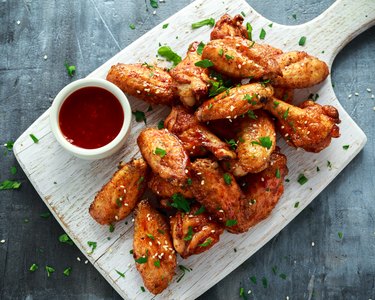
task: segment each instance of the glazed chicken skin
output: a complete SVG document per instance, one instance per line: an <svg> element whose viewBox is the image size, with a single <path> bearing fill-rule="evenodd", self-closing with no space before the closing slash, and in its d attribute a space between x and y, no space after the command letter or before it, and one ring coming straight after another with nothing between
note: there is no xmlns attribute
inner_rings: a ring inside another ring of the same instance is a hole
<svg viewBox="0 0 375 300"><path fill-rule="evenodd" d="M287 161L286 156L280 153L278 147L271 155L269 167L260 173L254 174L249 174L246 176L241 178L239 182L243 192L245 201L242 201L243 207L242 211L243 215L239 224L242 231L246 231L250 228L269 216L271 212L278 202L284 191L284 178L288 175Z"/></svg>
<svg viewBox="0 0 375 300"><path fill-rule="evenodd" d="M125 93L143 100L151 104L158 104L171 105L175 99L178 99L177 90L173 80L169 73L157 67L146 64L127 64L119 63L116 65L112 66L107 75L106 79L116 85Z"/></svg>
<svg viewBox="0 0 375 300"><path fill-rule="evenodd" d="M237 159L223 164L227 170L231 172L235 176L243 176L249 173L257 173L262 171L269 166L270 157L276 146L276 134L274 122L270 116L261 110L255 110L251 116L241 119L240 124L241 129L237 136Z"/></svg>
<svg viewBox="0 0 375 300"><path fill-rule="evenodd" d="M290 89L296 89L307 88L320 83L321 82L326 79L329 74L329 70L327 64L317 58L310 55L305 52L297 51L292 51L277 56L277 61L282 71L282 75L272 79L272 85L276 87L282 87Z"/></svg>
<svg viewBox="0 0 375 300"><path fill-rule="evenodd" d="M332 138L338 138L340 135L339 128L336 124L340 123L339 114L335 107L327 105L322 106L310 100L303 102L299 107L291 105L275 98L271 101L265 107L271 114L277 118L277 125L281 134L289 145L299 148L302 148L307 151L317 153L329 146Z"/></svg>
<svg viewBox="0 0 375 300"><path fill-rule="evenodd" d="M221 119L234 119L245 114L250 110L255 110L263 107L268 100L273 94L273 89L271 85L263 85L260 83L252 83L230 89L205 102L196 110L195 115L198 120L202 122L207 121Z"/></svg>
<svg viewBox="0 0 375 300"><path fill-rule="evenodd" d="M170 183L166 180L160 177L159 175L152 173L148 182L148 186L152 191L154 193L160 197L164 198L167 197L172 197L172 195L177 194L181 194L186 198L193 198L192 192L191 191L187 183L184 185L179 186L175 186Z"/></svg>
<svg viewBox="0 0 375 300"><path fill-rule="evenodd" d="M248 33L246 29L242 24L244 20L242 16L240 15L236 15L232 18L229 14L224 14L216 23L210 35L210 39L213 40L218 39L222 39L226 37L240 37L246 39L248 38Z"/></svg>
<svg viewBox="0 0 375 300"><path fill-rule="evenodd" d="M281 100L287 103L292 104L294 99L294 90L292 89L280 87L274 87L274 93L273 97Z"/></svg>
<svg viewBox="0 0 375 300"><path fill-rule="evenodd" d="M279 66L272 52L267 45L258 44L249 40L237 37L225 37L227 38L213 40L207 43L203 50L202 58L211 60L213 64L212 68L218 72L233 78L249 78L260 79L264 77L271 78L282 74Z"/></svg>
<svg viewBox="0 0 375 300"><path fill-rule="evenodd" d="M208 76L208 69L195 66L195 63L202 60L201 55L197 53L198 42L193 42L190 46L187 52L187 55L177 66L170 70L170 74L176 83L177 89L178 94L182 103L188 107L191 107L197 104L200 104L201 100L206 98L208 91L209 82L210 80Z"/></svg>
<svg viewBox="0 0 375 300"><path fill-rule="evenodd" d="M180 254L182 258L186 258L192 255L204 252L211 248L219 241L220 237L224 230L224 226L221 224L215 221L205 212L201 212L205 208L197 204L196 204L191 207L190 213L184 213L180 211L170 218L171 232L173 240L173 244L176 251Z"/></svg>
<svg viewBox="0 0 375 300"><path fill-rule="evenodd" d="M139 134L137 141L139 147L142 155L155 174L157 174L162 178L166 180L173 185L178 186L186 183L188 173L187 166L189 159L187 154L180 140L166 129L159 130L154 128L146 128Z"/></svg>
<svg viewBox="0 0 375 300"><path fill-rule="evenodd" d="M89 209L90 214L99 224L108 225L123 219L127 217L134 209L145 189L148 170L148 166L144 160L142 158L138 159L135 159L127 163L119 165L119 169L113 176L108 183L104 185L95 198Z"/></svg>
<svg viewBox="0 0 375 300"><path fill-rule="evenodd" d="M236 155L225 142L221 141L218 137L211 133L207 127L198 122L192 113L191 113L185 108L181 106L174 106L171 112L164 122L165 127L171 132L177 135L180 140L181 140L186 151L191 156L198 156L203 154L207 151L202 151L202 148L211 152L218 160L233 159L237 156Z"/></svg>
<svg viewBox="0 0 375 300"><path fill-rule="evenodd" d="M162 292L169 284L174 276L177 263L176 254L173 248L172 239L168 222L164 217L149 204L147 200L142 200L138 205L135 214L134 230L133 249L133 254L136 264L137 269L141 274L145 287L152 293L156 295Z"/></svg>

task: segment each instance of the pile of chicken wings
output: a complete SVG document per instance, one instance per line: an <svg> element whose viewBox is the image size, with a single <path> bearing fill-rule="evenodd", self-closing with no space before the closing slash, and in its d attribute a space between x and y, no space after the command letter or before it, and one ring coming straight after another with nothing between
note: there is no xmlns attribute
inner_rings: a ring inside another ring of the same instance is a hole
<svg viewBox="0 0 375 300"><path fill-rule="evenodd" d="M90 214L100 224L112 224L124 219L135 209L135 223L133 253L136 265L148 290L155 294L161 293L169 284L175 273L177 253L183 258L206 251L216 244L224 230L236 234L245 232L269 215L284 192L283 180L288 173L287 159L276 145L277 130L289 145L311 152L318 152L329 146L331 139L339 137L339 113L333 106L322 106L309 99L298 106L293 105L293 90L310 87L323 81L330 74L327 65L319 59L301 51L284 52L269 45L256 43L250 40L241 15L234 16L224 15L216 24L211 34L211 39L206 45L196 42L189 46L186 57L176 66L169 71L147 64L118 64L111 67L106 79L113 82L125 92L151 104L163 104L171 107L171 112L164 122L164 128L146 128L139 135L137 141L142 157L119 165L119 169L97 195L90 208ZM147 188L153 192L158 200L156 205L147 200L139 201Z"/></svg>

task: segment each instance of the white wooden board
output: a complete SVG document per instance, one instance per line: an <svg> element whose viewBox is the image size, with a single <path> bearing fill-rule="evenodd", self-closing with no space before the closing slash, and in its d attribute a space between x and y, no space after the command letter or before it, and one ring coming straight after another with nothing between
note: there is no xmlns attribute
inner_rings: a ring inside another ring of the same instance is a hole
<svg viewBox="0 0 375 300"><path fill-rule="evenodd" d="M65 152L55 140L50 131L47 111L19 137L14 146L14 152L21 166L43 200L64 229L87 257L124 299L150 299L154 296L147 292L143 293L140 288L143 284L129 251L132 247L133 229L132 217L116 225L114 233L109 233L108 227L97 224L87 212L95 194L114 172L119 161L127 161L135 156L140 156L136 141L139 132L144 128L144 124L132 121L131 135L126 146L117 154L107 159L91 162L78 159ZM312 89L299 92L298 96L303 100L311 92L318 92L320 96L318 100L319 104L330 104L338 107L342 122L340 126L341 135L340 139L334 139L330 147L318 154L307 153L288 147L282 139L277 142L288 158L289 176L290 182L286 184L285 193L269 218L259 224L246 233L239 235L223 234L219 243L208 252L191 257L186 260L179 259L179 263L192 268L178 284L179 269L171 286L154 299L191 299L197 297L227 275L245 261L284 227L324 189L355 156L363 147L366 142L366 136L343 109L335 97L329 77L323 84ZM198 0L185 8L143 36L93 72L88 76L104 78L111 65L120 62L130 63L139 62L157 63L162 66L168 66L168 63L157 61L155 56L160 43L167 44L183 57L189 44L194 41L208 41L211 28L206 26L192 31L190 23L211 17L218 19L223 13L237 14L243 11L246 15L245 22L250 21L253 27L253 37L257 41L262 27L268 32L264 41L286 51L295 49L306 51L321 58L331 65L336 54L344 45L359 33L371 26L375 20L375 1L360 0L356 1L346 0L338 1L322 15L312 21L302 25L290 27L274 23L271 29L268 25L272 22L260 16L243 0L232 1L228 0ZM168 114L169 110L164 107L154 107L153 111L147 113L148 126L155 125ZM146 111L148 104L130 97L132 109ZM310 179L303 187L297 183L297 176L302 172ZM88 254L89 248L86 241L96 241L98 246L93 254ZM307 41L304 47L297 46L300 36L307 36ZM35 145L29 136L31 132L39 138L39 143ZM116 273L115 269L125 273L126 278L122 278ZM164 23L169 23L168 29L161 29ZM349 144L349 149L345 151L341 146ZM331 161L332 167L327 168L327 161ZM300 203L298 208L294 208L295 201Z"/></svg>

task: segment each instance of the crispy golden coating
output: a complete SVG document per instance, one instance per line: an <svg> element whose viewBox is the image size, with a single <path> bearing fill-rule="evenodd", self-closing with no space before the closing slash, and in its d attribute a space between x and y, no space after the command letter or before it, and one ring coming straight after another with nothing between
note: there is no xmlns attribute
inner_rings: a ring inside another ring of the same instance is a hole
<svg viewBox="0 0 375 300"><path fill-rule="evenodd" d="M119 87L123 92L141 99L152 104L160 104L171 105L177 97L177 91L172 77L165 71L155 66L151 66L147 64L125 64L119 63L116 65L112 66L107 75L106 79Z"/></svg>
<svg viewBox="0 0 375 300"><path fill-rule="evenodd" d="M133 249L133 255L136 262L136 266L142 277L145 287L152 293L156 295L162 292L168 286L174 275L177 262L175 252L173 248L172 239L168 222L161 214L151 207L147 200L142 200L138 205L135 214Z"/></svg>
<svg viewBox="0 0 375 300"><path fill-rule="evenodd" d="M182 258L186 258L192 255L201 253L207 251L219 241L220 237L224 230L224 226L216 221L214 221L206 212L200 213L201 206L196 204L192 206L189 213L183 213L180 211L170 218L171 230L174 248L180 254Z"/></svg>
<svg viewBox="0 0 375 300"><path fill-rule="evenodd" d="M202 154L202 148L212 152L218 160L228 159L232 159L236 157L236 155L229 147L226 143L222 141L216 136L205 126L198 122L192 113L191 113L185 108L181 106L174 106L171 112L164 122L165 127L171 132L177 135L182 142L185 149L189 155L193 156Z"/></svg>
<svg viewBox="0 0 375 300"><path fill-rule="evenodd" d="M170 197L174 194L178 193L182 194L185 198L193 198L192 192L191 191L187 183L184 185L179 186L175 186L168 182L168 181L153 173L152 173L149 180L148 181L148 186L154 193L160 197Z"/></svg>
<svg viewBox="0 0 375 300"><path fill-rule="evenodd" d="M172 184L177 186L185 183L188 177L188 172L186 168L189 161L189 159L180 140L166 129L159 130L154 128L147 128L142 131L138 137L137 142L143 157L147 162L153 171L155 173Z"/></svg>
<svg viewBox="0 0 375 300"><path fill-rule="evenodd" d="M210 80L208 76L208 69L195 66L195 63L203 59L202 58L201 55L197 53L198 42L194 42L189 48L187 52L187 56L174 68L170 72L170 74L175 81L177 85L178 94L182 103L187 106L190 107L200 103L202 99L206 98L208 91L208 86Z"/></svg>
<svg viewBox="0 0 375 300"><path fill-rule="evenodd" d="M119 166L120 169L116 172L108 183L104 185L95 198L89 209L90 215L100 224L110 224L122 220L132 212L138 202L144 191L146 186L146 180L148 171L148 167L145 161L141 158L139 159L135 159L125 164Z"/></svg>
<svg viewBox="0 0 375 300"><path fill-rule="evenodd" d="M229 162L227 165L224 163L225 168L229 168L229 171L235 176L243 176L249 173L257 173L262 171L269 166L270 157L276 146L276 135L274 122L270 116L261 110L256 110L252 116L252 118L246 117L242 119L240 123L241 129L237 136L237 159Z"/></svg>
<svg viewBox="0 0 375 300"><path fill-rule="evenodd" d="M195 116L200 121L206 121L220 119L234 119L246 113L250 110L255 110L263 107L268 100L273 94L273 89L271 85L263 85L259 83L253 83L241 86L230 89L203 103L196 111Z"/></svg>
<svg viewBox="0 0 375 300"><path fill-rule="evenodd" d="M271 78L281 74L281 71L273 53L267 45L258 44L249 40L237 37L229 37L210 41L203 50L202 58L211 60L213 64L213 69L221 73L234 78L250 78L260 79L265 76Z"/></svg>
<svg viewBox="0 0 375 300"><path fill-rule="evenodd" d="M274 98L280 99L285 102L291 104L293 103L294 97L294 91L295 90L286 88L280 87L274 87Z"/></svg>
<svg viewBox="0 0 375 300"><path fill-rule="evenodd" d="M278 148L276 151L272 153L269 167L260 173L254 174L249 174L246 176L241 178L240 184L245 195L245 201L243 201L243 217L239 225L243 231L247 231L251 227L268 217L282 195L284 190L284 179L288 172L286 156L280 153Z"/></svg>
<svg viewBox="0 0 375 300"><path fill-rule="evenodd" d="M329 70L327 64L315 57L308 55L306 52L294 51L292 52L288 52L281 55L277 56L277 60L282 72L282 76L278 76L272 80L272 85L279 87L290 88L288 89L305 88L310 87L319 83L326 79L329 74Z"/></svg>
<svg viewBox="0 0 375 300"><path fill-rule="evenodd" d="M332 138L338 138L340 135L339 128L336 124L340 123L339 115L337 109L328 105L322 106L310 100L304 102L298 107L289 104L275 98L274 100L269 102L266 107L278 120L277 125L279 131L289 145L302 148L307 151L317 153L329 146Z"/></svg>
<svg viewBox="0 0 375 300"><path fill-rule="evenodd" d="M211 33L210 38L212 40L218 39L222 39L226 37L240 37L246 39L248 38L248 33L246 29L242 24L244 20L242 16L240 15L236 15L232 18L229 14L224 14L216 23Z"/></svg>

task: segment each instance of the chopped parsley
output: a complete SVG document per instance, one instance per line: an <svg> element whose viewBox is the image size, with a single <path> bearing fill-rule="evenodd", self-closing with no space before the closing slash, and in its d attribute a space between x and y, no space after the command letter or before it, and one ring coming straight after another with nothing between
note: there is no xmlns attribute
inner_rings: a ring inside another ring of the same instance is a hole
<svg viewBox="0 0 375 300"><path fill-rule="evenodd" d="M294 14L291 16L296 20L297 20L297 16L298 15Z"/></svg>
<svg viewBox="0 0 375 300"><path fill-rule="evenodd" d="M145 289L142 285L140 288L142 292L145 292Z"/></svg>
<svg viewBox="0 0 375 300"><path fill-rule="evenodd" d="M136 262L140 264L143 264L147 262L148 258L146 255L145 257L141 257L137 259L135 259L135 263Z"/></svg>
<svg viewBox="0 0 375 300"><path fill-rule="evenodd" d="M253 99L255 96L255 94L254 94L250 96L249 94L245 94L243 100L247 100L249 104L254 105L255 105L258 103L254 100Z"/></svg>
<svg viewBox="0 0 375 300"><path fill-rule="evenodd" d="M271 28L273 27L273 23L271 23L267 26Z"/></svg>
<svg viewBox="0 0 375 300"><path fill-rule="evenodd" d="M114 232L115 228L116 227L112 224L110 224L109 227L109 232L112 232L110 233Z"/></svg>
<svg viewBox="0 0 375 300"><path fill-rule="evenodd" d="M121 200L122 202L122 197L120 197L116 199L116 203L119 208L122 206Z"/></svg>
<svg viewBox="0 0 375 300"><path fill-rule="evenodd" d="M199 247L205 247L209 246L212 242L212 239L211 238L207 238L205 242L201 244L198 244Z"/></svg>
<svg viewBox="0 0 375 300"><path fill-rule="evenodd" d="M300 45L298 46L304 46L306 42L306 36L302 36L300 39L298 44Z"/></svg>
<svg viewBox="0 0 375 300"><path fill-rule="evenodd" d="M157 126L159 130L164 128L164 120L161 120L159 121Z"/></svg>
<svg viewBox="0 0 375 300"><path fill-rule="evenodd" d="M273 107L274 109L278 107L280 103L281 102L275 101L273 103Z"/></svg>
<svg viewBox="0 0 375 300"><path fill-rule="evenodd" d="M157 147L154 152L154 154L159 155L162 159L165 155L166 156L167 153L166 150L162 149Z"/></svg>
<svg viewBox="0 0 375 300"><path fill-rule="evenodd" d="M297 181L299 181L297 182L301 185L305 184L308 180L308 178L306 178L304 174L300 174Z"/></svg>
<svg viewBox="0 0 375 300"><path fill-rule="evenodd" d="M244 17L246 17L246 14L242 11L241 10L241 15Z"/></svg>
<svg viewBox="0 0 375 300"><path fill-rule="evenodd" d="M194 234L192 226L190 226L189 225L187 234L184 238L185 241L188 241L192 240L193 234Z"/></svg>
<svg viewBox="0 0 375 300"><path fill-rule="evenodd" d="M181 57L176 53L168 46L161 46L158 50L158 54L163 57L168 61L172 62L174 67L175 66L182 61Z"/></svg>
<svg viewBox="0 0 375 300"><path fill-rule="evenodd" d="M259 36L259 39L264 40L264 39L266 35L266 31L262 28Z"/></svg>
<svg viewBox="0 0 375 300"><path fill-rule="evenodd" d="M10 173L13 175L15 175L17 172L17 168L14 166L13 165L10 169Z"/></svg>
<svg viewBox="0 0 375 300"><path fill-rule="evenodd" d="M154 266L158 268L160 268L160 260L159 259L155 261L154 262Z"/></svg>
<svg viewBox="0 0 375 300"><path fill-rule="evenodd" d="M188 272L192 271L192 269L184 266L183 265L179 265L179 269L182 271L182 275L177 279L177 283L181 281L180 280L184 277L186 272Z"/></svg>
<svg viewBox="0 0 375 300"><path fill-rule="evenodd" d="M225 58L228 60L234 59L234 56L230 56L232 55L225 54Z"/></svg>
<svg viewBox="0 0 375 300"><path fill-rule="evenodd" d="M145 125L147 124L147 120L144 112L142 111L141 111L135 110L137 111L132 111L132 114L135 116L136 122L142 122L142 120L145 124Z"/></svg>
<svg viewBox="0 0 375 300"><path fill-rule="evenodd" d="M317 165L316 169L318 173L320 170L320 169Z"/></svg>
<svg viewBox="0 0 375 300"><path fill-rule="evenodd" d="M144 181L144 176L142 176L138 179L137 184L138 186L142 184Z"/></svg>
<svg viewBox="0 0 375 300"><path fill-rule="evenodd" d="M259 145L268 149L269 150L272 146L272 142L269 136L264 136L266 137L261 137L260 136L259 141L252 141L251 144L254 145Z"/></svg>
<svg viewBox="0 0 375 300"><path fill-rule="evenodd" d="M248 299L247 298L243 287L240 287L239 296L244 299Z"/></svg>
<svg viewBox="0 0 375 300"><path fill-rule="evenodd" d="M208 25L212 27L215 25L215 20L212 18L208 18L210 19L206 19L192 24L192 29L196 29L201 27L204 26Z"/></svg>
<svg viewBox="0 0 375 300"><path fill-rule="evenodd" d="M55 269L53 267L47 266L45 268L47 272L47 276L50 277L53 272L55 272Z"/></svg>
<svg viewBox="0 0 375 300"><path fill-rule="evenodd" d="M63 273L65 276L69 276L71 272L72 269L73 268L70 267L66 268L63 272Z"/></svg>
<svg viewBox="0 0 375 300"><path fill-rule="evenodd" d="M345 150L348 150L350 146L348 145L344 145L341 147Z"/></svg>
<svg viewBox="0 0 375 300"><path fill-rule="evenodd" d="M116 273L123 278L125 278L125 274L115 269Z"/></svg>
<svg viewBox="0 0 375 300"><path fill-rule="evenodd" d="M342 232L338 232L338 236L341 240L343 237L343 233Z"/></svg>
<svg viewBox="0 0 375 300"><path fill-rule="evenodd" d="M251 278L250 276L250 280L255 284L257 284L257 280L256 276L252 276Z"/></svg>
<svg viewBox="0 0 375 300"><path fill-rule="evenodd" d="M9 141L5 143L4 146L5 148L6 146L7 150L11 151L13 149L14 143L13 141Z"/></svg>
<svg viewBox="0 0 375 300"><path fill-rule="evenodd" d="M329 161L327 161L327 167L330 169L332 169L332 163Z"/></svg>
<svg viewBox="0 0 375 300"><path fill-rule="evenodd" d="M93 254L94 251L97 247L97 242L89 241L87 243L90 248L91 246L91 251L87 253L89 254Z"/></svg>
<svg viewBox="0 0 375 300"><path fill-rule="evenodd" d="M149 112L153 110L152 106L150 104L146 112Z"/></svg>
<svg viewBox="0 0 375 300"><path fill-rule="evenodd" d="M150 0L150 4L152 8L158 8L158 4L157 0Z"/></svg>
<svg viewBox="0 0 375 300"><path fill-rule="evenodd" d="M129 249L129 254L133 255L132 254L134 253L132 248L130 251Z"/></svg>
<svg viewBox="0 0 375 300"><path fill-rule="evenodd" d="M214 106L212 105L214 104L210 103L207 109L209 110Z"/></svg>
<svg viewBox="0 0 375 300"><path fill-rule="evenodd" d="M212 67L214 65L211 60L207 59L203 59L203 60L196 62L195 65L196 66L204 68Z"/></svg>
<svg viewBox="0 0 375 300"><path fill-rule="evenodd" d="M164 235L165 233L165 231L161 229L157 229L157 230L159 233Z"/></svg>
<svg viewBox="0 0 375 300"><path fill-rule="evenodd" d="M274 275L277 275L277 266L273 266L272 269L273 274L274 272Z"/></svg>
<svg viewBox="0 0 375 300"><path fill-rule="evenodd" d="M189 186L192 185L192 180L193 179L189 178L187 179L187 183Z"/></svg>
<svg viewBox="0 0 375 300"><path fill-rule="evenodd" d="M72 77L74 76L76 69L77 68L73 65L71 65L66 62L65 63L64 65L66 69L69 76Z"/></svg>
<svg viewBox="0 0 375 300"><path fill-rule="evenodd" d="M237 220L227 220L225 224L227 227L235 226L237 224Z"/></svg>
<svg viewBox="0 0 375 300"><path fill-rule="evenodd" d="M146 233L147 237L153 240L155 240L155 238L152 234Z"/></svg>
<svg viewBox="0 0 375 300"><path fill-rule="evenodd" d="M286 280L287 276L286 274L282 273L278 276L284 280Z"/></svg>
<svg viewBox="0 0 375 300"><path fill-rule="evenodd" d="M248 21L246 24L246 27L248 35L248 39L251 41L252 41L252 31L253 29L250 23Z"/></svg>
<svg viewBox="0 0 375 300"><path fill-rule="evenodd" d="M299 206L299 202L295 202L294 207L294 208L298 208Z"/></svg>
<svg viewBox="0 0 375 300"><path fill-rule="evenodd" d="M199 215L205 212L205 208L206 207L202 206L193 214L195 215Z"/></svg>
<svg viewBox="0 0 375 300"><path fill-rule="evenodd" d="M34 263L30 266L29 270L30 272L34 272L38 269L38 265Z"/></svg>
<svg viewBox="0 0 375 300"><path fill-rule="evenodd" d="M174 193L171 198L173 202L170 205L170 206L187 213L190 211L190 205L189 201L185 199L185 198L182 194L178 193Z"/></svg>
<svg viewBox="0 0 375 300"><path fill-rule="evenodd" d="M279 168L277 168L275 173L275 177L279 179L281 177Z"/></svg>
<svg viewBox="0 0 375 300"><path fill-rule="evenodd" d="M205 46L206 45L202 42L200 42L197 48L197 53L200 55L202 55L203 50Z"/></svg>
<svg viewBox="0 0 375 300"><path fill-rule="evenodd" d="M260 82L263 87L265 87L269 82L270 84L271 79L266 79Z"/></svg>
<svg viewBox="0 0 375 300"><path fill-rule="evenodd" d="M319 97L319 94L317 93L315 94L311 93L310 95L309 93L308 99L310 99L314 101L315 103Z"/></svg>
<svg viewBox="0 0 375 300"><path fill-rule="evenodd" d="M38 143L39 141L39 139L33 134L28 135L30 136L34 143Z"/></svg>
<svg viewBox="0 0 375 300"><path fill-rule="evenodd" d="M136 27L135 26L132 22L130 25L129 23L129 28L133 30L135 30Z"/></svg>
<svg viewBox="0 0 375 300"><path fill-rule="evenodd" d="M165 29L169 26L169 23L165 23L167 24L163 24L162 28Z"/></svg>
<svg viewBox="0 0 375 300"><path fill-rule="evenodd" d="M0 182L0 190L5 190L16 189L20 188L21 184L21 182L9 180L5 180L5 181Z"/></svg>
<svg viewBox="0 0 375 300"><path fill-rule="evenodd" d="M229 145L232 150L236 150L237 146L237 142L233 139L228 140L230 141L226 140L224 141Z"/></svg>
<svg viewBox="0 0 375 300"><path fill-rule="evenodd" d="M40 217L47 219L48 218L51 216L50 212L46 212L41 214L40 213Z"/></svg>
<svg viewBox="0 0 375 300"><path fill-rule="evenodd" d="M228 173L224 173L223 176L224 181L227 185L231 185L232 179L231 175Z"/></svg>
<svg viewBox="0 0 375 300"><path fill-rule="evenodd" d="M266 288L268 287L268 283L267 278L263 277L262 280L263 287Z"/></svg>
<svg viewBox="0 0 375 300"><path fill-rule="evenodd" d="M61 243L72 245L74 244L72 240L70 238L66 233L63 234L58 237L60 238L58 238Z"/></svg>
<svg viewBox="0 0 375 300"><path fill-rule="evenodd" d="M288 116L289 112L289 107L284 113L282 117L285 121L286 120Z"/></svg>
<svg viewBox="0 0 375 300"><path fill-rule="evenodd" d="M256 114L255 115L254 111L250 110L247 112L248 117L251 119L257 120L256 119L258 118Z"/></svg>

